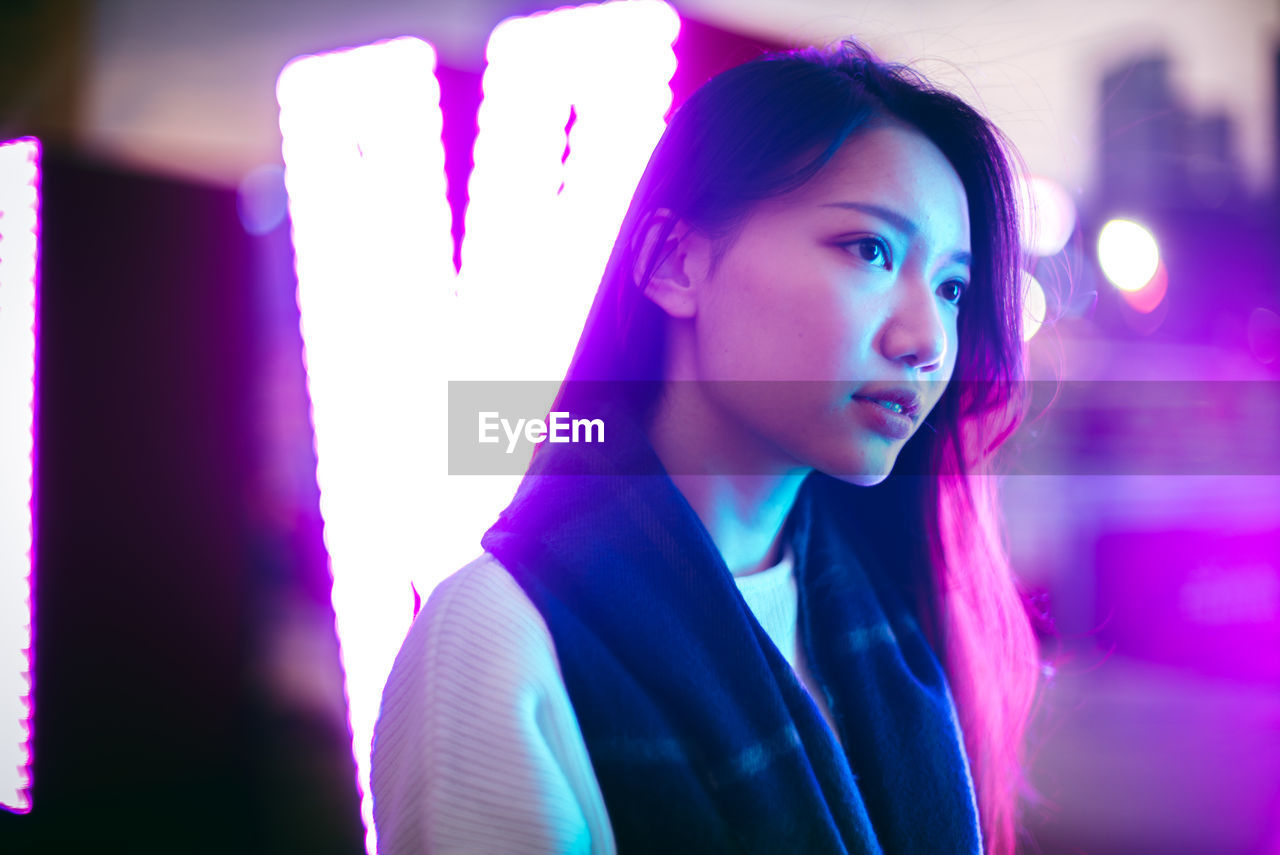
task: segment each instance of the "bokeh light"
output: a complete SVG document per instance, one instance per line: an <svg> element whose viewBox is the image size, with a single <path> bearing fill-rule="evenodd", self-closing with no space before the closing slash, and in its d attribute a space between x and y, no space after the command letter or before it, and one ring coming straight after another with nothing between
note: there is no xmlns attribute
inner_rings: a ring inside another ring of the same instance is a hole
<svg viewBox="0 0 1280 855"><path fill-rule="evenodd" d="M1138 313L1148 314L1154 311L1161 304L1165 297L1168 285L1168 272L1162 260L1158 262L1156 271L1144 285L1135 290L1119 290L1120 296L1127 305Z"/></svg>
<svg viewBox="0 0 1280 855"><path fill-rule="evenodd" d="M1045 257L1054 255L1063 249L1074 232L1077 220L1077 208L1072 196L1061 184L1047 177L1036 175L1028 177L1020 174L1017 182L1019 227L1023 247L1026 252L1038 256Z"/></svg>
<svg viewBox="0 0 1280 855"><path fill-rule="evenodd" d="M275 229L285 218L288 200L284 183L283 168L278 165L268 164L253 169L241 180L237 194L237 212L247 233L257 236L264 235Z"/></svg>
<svg viewBox="0 0 1280 855"><path fill-rule="evenodd" d="M1270 308L1256 307L1251 312L1246 325L1246 337L1250 351L1259 362L1269 364L1280 360L1280 314Z"/></svg>
<svg viewBox="0 0 1280 855"><path fill-rule="evenodd" d="M1022 337L1024 341L1029 341L1043 325L1047 310L1047 302L1044 290L1040 283L1029 272L1023 271L1022 276Z"/></svg>
<svg viewBox="0 0 1280 855"><path fill-rule="evenodd" d="M1154 236L1145 226L1128 219L1112 219L1105 224L1099 234L1097 245L1098 260L1105 276L1121 291L1138 291L1148 284L1156 273L1160 262L1158 245Z"/></svg>

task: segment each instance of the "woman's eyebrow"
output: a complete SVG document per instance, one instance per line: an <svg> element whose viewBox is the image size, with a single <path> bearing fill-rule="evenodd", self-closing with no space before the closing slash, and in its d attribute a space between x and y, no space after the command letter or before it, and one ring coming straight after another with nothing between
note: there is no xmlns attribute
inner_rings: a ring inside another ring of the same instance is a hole
<svg viewBox="0 0 1280 855"><path fill-rule="evenodd" d="M841 202L824 203L821 207L832 207L856 210L871 214L885 220L909 237L913 236L919 231L918 227L912 220L893 210L874 204L855 202Z"/></svg>
<svg viewBox="0 0 1280 855"><path fill-rule="evenodd" d="M903 215L891 209L874 204L846 201L839 202L825 203L820 207L832 207L862 211L881 218L909 237L915 236L919 230L918 226L911 220ZM951 257L952 261L972 267L972 256L970 252L964 251L955 251Z"/></svg>

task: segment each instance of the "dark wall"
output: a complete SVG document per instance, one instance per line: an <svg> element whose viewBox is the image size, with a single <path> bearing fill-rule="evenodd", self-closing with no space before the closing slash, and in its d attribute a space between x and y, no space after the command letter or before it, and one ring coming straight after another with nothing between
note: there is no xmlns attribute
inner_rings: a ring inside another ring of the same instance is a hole
<svg viewBox="0 0 1280 855"><path fill-rule="evenodd" d="M252 522L246 514L246 496L256 461L250 406L256 338L250 242L239 223L234 192L108 170L47 150L43 171L36 481L34 811L23 817L0 812L0 848L7 851L256 852L264 821L261 744L267 737L247 676L253 635L247 618L255 584L249 573Z"/></svg>

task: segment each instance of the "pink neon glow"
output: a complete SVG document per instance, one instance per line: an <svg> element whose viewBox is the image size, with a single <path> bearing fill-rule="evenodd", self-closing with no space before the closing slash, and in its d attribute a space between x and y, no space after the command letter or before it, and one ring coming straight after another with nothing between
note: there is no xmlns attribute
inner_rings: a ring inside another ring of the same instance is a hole
<svg viewBox="0 0 1280 855"><path fill-rule="evenodd" d="M22 814L31 810L32 729L34 709L34 493L39 214L40 143L31 137L0 143L0 656L0 755L0 806Z"/></svg>
<svg viewBox="0 0 1280 855"><path fill-rule="evenodd" d="M434 48L419 39L403 38L344 51L294 59L280 72L277 89L302 326L325 539L333 581L332 591L368 851L377 851L368 786L371 739L383 685L412 616L411 572L435 559L433 544L422 535L425 520L439 519L445 494L432 486L444 475L444 391L429 384L432 370L444 358L443 322L454 276Z"/></svg>
<svg viewBox="0 0 1280 855"><path fill-rule="evenodd" d="M377 851L368 785L371 738L383 684L412 616L412 580L425 597L441 578L477 555L479 536L507 500L518 479L448 477L446 464L448 379L550 379L562 376L632 191L664 126L679 18L669 6L655 0L630 0L539 14L500 23L490 40L461 274L454 277L434 50L412 37L290 61L277 86L307 376L318 463L317 472L368 850Z"/></svg>

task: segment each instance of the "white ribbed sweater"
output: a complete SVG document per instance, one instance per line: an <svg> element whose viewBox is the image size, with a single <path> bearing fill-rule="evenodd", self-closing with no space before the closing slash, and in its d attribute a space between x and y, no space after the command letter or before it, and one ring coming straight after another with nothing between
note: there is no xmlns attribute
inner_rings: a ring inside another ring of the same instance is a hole
<svg viewBox="0 0 1280 855"><path fill-rule="evenodd" d="M415 620L391 669L374 735L371 776L379 851L390 855L432 853L586 853L614 855L616 848L603 798L558 665L553 641L542 616L494 555L486 553L438 584ZM791 551L774 567L734 579L747 605L808 690L830 726L832 719L826 700L809 673L796 635L797 597Z"/></svg>

